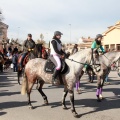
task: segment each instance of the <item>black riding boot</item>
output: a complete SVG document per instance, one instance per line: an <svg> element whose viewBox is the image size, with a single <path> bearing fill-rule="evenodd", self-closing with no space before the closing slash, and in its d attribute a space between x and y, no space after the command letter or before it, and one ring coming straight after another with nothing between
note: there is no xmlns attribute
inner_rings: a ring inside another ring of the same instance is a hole
<svg viewBox="0 0 120 120"><path fill-rule="evenodd" d="M55 68L55 70L52 77L52 85L58 85L57 79L56 79L59 73L59 70L56 70Z"/></svg>

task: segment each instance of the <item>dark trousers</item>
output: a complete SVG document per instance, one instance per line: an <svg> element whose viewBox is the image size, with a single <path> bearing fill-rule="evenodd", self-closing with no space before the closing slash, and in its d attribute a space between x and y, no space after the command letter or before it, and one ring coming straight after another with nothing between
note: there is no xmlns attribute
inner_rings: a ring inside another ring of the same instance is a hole
<svg viewBox="0 0 120 120"><path fill-rule="evenodd" d="M17 63L13 63L13 72L17 72L18 68Z"/></svg>

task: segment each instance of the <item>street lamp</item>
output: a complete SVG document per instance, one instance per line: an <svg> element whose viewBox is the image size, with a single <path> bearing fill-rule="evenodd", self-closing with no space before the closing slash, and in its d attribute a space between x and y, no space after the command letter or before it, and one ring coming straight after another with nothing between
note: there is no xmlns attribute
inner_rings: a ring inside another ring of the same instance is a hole
<svg viewBox="0 0 120 120"><path fill-rule="evenodd" d="M19 35L20 27L18 27L18 38L19 40Z"/></svg>
<svg viewBox="0 0 120 120"><path fill-rule="evenodd" d="M69 24L70 28L70 44L71 42L71 24Z"/></svg>

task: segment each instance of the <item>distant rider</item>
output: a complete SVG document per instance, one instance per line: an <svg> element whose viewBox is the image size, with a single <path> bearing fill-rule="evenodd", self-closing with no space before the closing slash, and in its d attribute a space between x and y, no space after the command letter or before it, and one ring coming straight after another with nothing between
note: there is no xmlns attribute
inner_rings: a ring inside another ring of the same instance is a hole
<svg viewBox="0 0 120 120"><path fill-rule="evenodd" d="M98 58L99 56L99 51L101 50L104 55L105 51L101 43L103 36L101 34L97 34L99 35L96 35L96 37L91 46L92 52L92 61L94 65L94 59L93 55L95 52L95 58Z"/></svg>
<svg viewBox="0 0 120 120"><path fill-rule="evenodd" d="M22 58L20 64L21 69L23 64L24 59L28 53L29 52L33 51L35 47L35 43L32 38L32 34L28 34L27 40L24 41L23 48L24 54L23 52Z"/></svg>

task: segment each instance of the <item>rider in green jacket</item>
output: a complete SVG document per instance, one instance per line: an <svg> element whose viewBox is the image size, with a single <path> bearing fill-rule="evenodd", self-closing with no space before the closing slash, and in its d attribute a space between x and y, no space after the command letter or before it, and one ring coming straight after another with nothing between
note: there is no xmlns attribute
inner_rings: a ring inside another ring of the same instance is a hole
<svg viewBox="0 0 120 120"><path fill-rule="evenodd" d="M96 37L91 46L92 52L92 61L95 61L94 60L93 53L95 53L95 57L98 58L100 49L104 55L105 51L101 43L101 41L103 37L101 34L97 34L99 35L96 35ZM93 62L93 63L94 63L95 62Z"/></svg>

